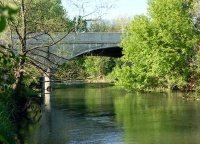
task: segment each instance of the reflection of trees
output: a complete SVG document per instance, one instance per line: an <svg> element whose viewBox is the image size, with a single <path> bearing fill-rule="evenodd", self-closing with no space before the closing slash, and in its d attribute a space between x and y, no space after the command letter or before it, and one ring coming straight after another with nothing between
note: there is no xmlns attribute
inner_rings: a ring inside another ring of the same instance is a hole
<svg viewBox="0 0 200 144"><path fill-rule="evenodd" d="M96 88L94 89L87 89L86 94L85 100L85 104L87 108L87 111L90 113L99 113L107 111L113 111L111 104L112 104L112 98L108 90L109 89L103 88Z"/></svg>
<svg viewBox="0 0 200 144"><path fill-rule="evenodd" d="M84 113L88 113L103 114L103 112L109 112L113 113L113 95L117 94L117 91L113 89L112 91L111 88L103 84L87 84L89 85L85 85L74 87L70 87L70 86L65 89L60 89L57 91L55 91L55 100L58 105L61 106L65 107L67 109L73 108L74 110L78 110Z"/></svg>
<svg viewBox="0 0 200 144"><path fill-rule="evenodd" d="M165 95L159 94L146 95L142 94L137 94L133 95L129 94L124 97L117 97L114 104L117 122L121 124L125 131L125 141L128 143L132 143L134 142L143 144L148 143L146 144L153 143L155 144L160 143L171 143L169 144L176 143L197 143L199 135L197 132L199 127L198 120L197 105L196 106L189 102L180 99L174 96L173 97L169 94Z"/></svg>

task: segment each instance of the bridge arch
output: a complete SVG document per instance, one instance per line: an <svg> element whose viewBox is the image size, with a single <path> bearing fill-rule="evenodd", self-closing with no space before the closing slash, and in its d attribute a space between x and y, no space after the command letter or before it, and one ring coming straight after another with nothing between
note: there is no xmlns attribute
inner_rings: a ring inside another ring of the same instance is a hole
<svg viewBox="0 0 200 144"><path fill-rule="evenodd" d="M28 53L34 59L40 64L46 68L51 68L55 69L56 68L63 63L75 57L85 55L99 55L103 56L120 57L122 56L122 50L119 46L119 45L121 41L121 37L122 33L71 33L64 39L59 43L50 47L44 47L40 49L36 49ZM31 46L37 44L51 43L52 39L56 40L60 38L65 34L63 33L56 33L53 38L49 39L50 38L43 36L36 39L38 40L29 42L30 47Z"/></svg>
<svg viewBox="0 0 200 144"><path fill-rule="evenodd" d="M105 56L110 57L119 58L123 56L122 52L122 48L118 46L111 46L113 47L108 47L104 48L106 47L101 47L97 49L85 51L81 53L74 56L74 57L85 56Z"/></svg>

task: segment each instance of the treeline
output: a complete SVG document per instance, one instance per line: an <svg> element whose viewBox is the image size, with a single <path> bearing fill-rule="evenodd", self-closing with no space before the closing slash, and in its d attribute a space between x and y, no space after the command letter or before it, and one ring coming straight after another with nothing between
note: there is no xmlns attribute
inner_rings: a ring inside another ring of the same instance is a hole
<svg viewBox="0 0 200 144"><path fill-rule="evenodd" d="M115 75L117 79L114 83L121 88L129 91L136 90L154 90L158 88L173 90L180 90L185 92L194 91L199 93L200 64L199 66L200 59L199 42L200 42L199 35L199 22L200 16L199 5L199 1L193 0L151 0L148 4L148 14L135 16L133 20L126 30L126 32L122 39L121 46L123 49L124 57L121 59L122 63L115 68Z"/></svg>
<svg viewBox="0 0 200 144"><path fill-rule="evenodd" d="M54 75L57 80L65 81L70 80L79 80L88 81L97 80L97 81L101 80L110 81L111 79L111 73L116 65L117 60L116 58L97 56L88 56L86 57L78 57L67 62L62 65L56 70Z"/></svg>

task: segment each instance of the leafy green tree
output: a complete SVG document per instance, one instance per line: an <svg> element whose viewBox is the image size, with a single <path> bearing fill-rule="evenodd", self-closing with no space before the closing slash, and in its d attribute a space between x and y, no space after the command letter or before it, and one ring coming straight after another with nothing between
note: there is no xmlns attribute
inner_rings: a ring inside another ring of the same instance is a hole
<svg viewBox="0 0 200 144"><path fill-rule="evenodd" d="M47 46L46 44L43 45L30 47L27 43L38 35L46 35L51 37L51 32L65 31L67 33L72 30L70 20L66 18L66 12L63 8L60 0L41 0L43 1L35 0L20 0L16 1L10 0L4 0L1 2L2 6L3 6L10 2L14 3L21 9L15 17L15 21L11 21L10 19L7 19L8 23L8 27L4 33L5 33L4 37L1 37L5 43L9 44L9 48L16 51L16 55L17 57L15 67L13 70L15 78L15 81L13 85L13 89L14 91L13 96L16 97L20 95L22 87L26 85L26 88L28 83L30 84L30 80L27 84L27 81L25 82L24 78L29 78L34 79L35 75L27 75L26 67L34 68L40 71L41 73L46 71L29 55L28 55L31 51L40 48ZM58 40L51 43L51 45L54 45L60 41ZM17 37L17 40L12 38ZM7 39L6 36L10 36ZM15 34L15 36L12 35Z"/></svg>
<svg viewBox="0 0 200 144"><path fill-rule="evenodd" d="M0 143L2 143L6 144L11 143L9 144L15 143L14 138L15 128L10 119L13 106L13 102L10 98L12 88L10 87L11 85L14 81L14 75L13 71L9 70L12 69L14 67L15 61L15 56L13 52L7 50L7 46L4 44L0 44L0 122L1 120L0 127ZM10 5L2 5L1 1L0 3L0 33L4 31L6 29L7 23L7 19L12 20L13 20L13 15L17 13L17 7L13 5L9 4Z"/></svg>
<svg viewBox="0 0 200 144"><path fill-rule="evenodd" d="M32 58L31 53L36 50L53 46L60 42L64 38L71 32L81 32L85 30L86 21L80 16L78 16L78 19L70 20L66 17L66 12L63 8L60 0L16 0L18 1L12 0L3 0L3 4L10 2L15 2L20 9L19 13L16 17L16 21L12 22L9 22L9 27L6 32L6 35L9 35L10 48L15 49L17 52L19 59L18 63L15 69L15 76L16 80L13 86L14 93L13 96L19 95L22 84L25 71L25 67L30 65L38 70L42 73L46 72L47 67L40 65L38 61ZM45 44L34 46L27 45L29 41L37 39L38 34L40 36L44 35L50 37L48 38L52 40L49 44ZM53 39L53 32L63 32L65 33L63 37L57 39ZM43 58L49 62L53 62L49 59L44 57ZM16 33L16 36L11 35ZM16 37L17 40L12 38ZM39 57L41 55L36 55ZM5 37L4 38L5 41Z"/></svg>
<svg viewBox="0 0 200 144"><path fill-rule="evenodd" d="M98 56L99 57L94 56L90 56L85 59L84 67L85 65L86 72L89 77L101 79L105 76L109 74L112 70L115 65L115 62L113 58L108 57L104 57Z"/></svg>
<svg viewBox="0 0 200 144"><path fill-rule="evenodd" d="M27 18L26 16L27 26L27 30L30 32L61 32L69 30L71 28L72 28L71 22L72 21L67 18L67 14L66 10L62 7L61 2L61 0L26 0L25 2L25 6L29 9L27 13L26 12Z"/></svg>
<svg viewBox="0 0 200 144"><path fill-rule="evenodd" d="M122 40L121 46L123 47L124 56L122 59L124 65L116 67L116 75L117 79L116 84L120 87L128 90L132 90L136 89L139 90L150 89L154 88L161 87L172 89L190 90L195 89L197 82L194 80L197 76L195 62L195 56L197 52L195 47L199 40L197 31L196 31L192 22L193 16L194 1L165 0L150 0L148 12L149 12L149 16L144 16L142 15L134 17L134 19L130 25L127 29L127 31Z"/></svg>
<svg viewBox="0 0 200 144"><path fill-rule="evenodd" d="M56 79L61 80L80 80L85 79L86 75L84 65L84 58L79 57L74 59L73 59L69 61L58 67L58 69L56 70L54 75Z"/></svg>

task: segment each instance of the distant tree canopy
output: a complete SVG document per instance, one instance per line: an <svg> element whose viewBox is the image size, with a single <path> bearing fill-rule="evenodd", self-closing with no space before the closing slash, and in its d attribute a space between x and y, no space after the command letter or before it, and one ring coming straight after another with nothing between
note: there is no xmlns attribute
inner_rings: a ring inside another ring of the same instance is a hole
<svg viewBox="0 0 200 144"><path fill-rule="evenodd" d="M67 17L67 13L66 11L61 4L61 1L59 0L28 0L22 1L20 0L16 1L12 0L2 0L2 4L14 3L20 8L23 2L24 6L23 9L26 10L23 14L19 10L20 14L16 16L16 20L15 25L16 23L18 24L17 26L18 28L21 24L22 26L22 20L24 16L26 23L27 28L26 26L27 31L32 32L44 32L44 31L48 32L67 31L70 27L70 21Z"/></svg>
<svg viewBox="0 0 200 144"><path fill-rule="evenodd" d="M130 18L122 17L117 17L116 19L110 20L104 20L102 19L91 22L91 25L89 25L88 31L93 32L124 32L126 27L127 27L131 20Z"/></svg>
<svg viewBox="0 0 200 144"><path fill-rule="evenodd" d="M172 89L191 90L196 90L199 84L198 78L199 79L199 32L195 28L194 24L192 21L195 13L194 8L196 0L186 0L182 1L178 0L149 0L148 16L141 15L135 16L132 22L126 31L122 39L121 45L123 48L124 57L121 59L123 64L118 66L115 70L115 77L117 78L116 85L124 89L131 90L142 90L156 88L160 87Z"/></svg>

